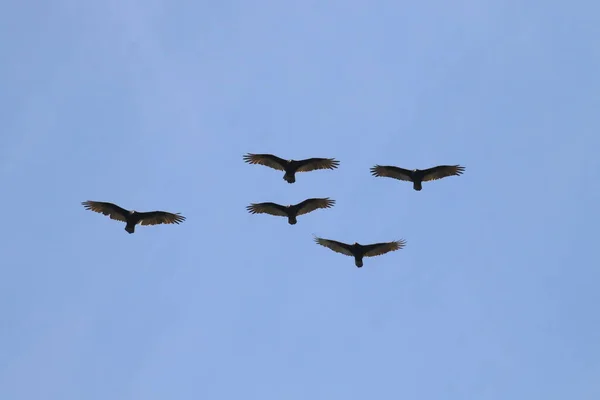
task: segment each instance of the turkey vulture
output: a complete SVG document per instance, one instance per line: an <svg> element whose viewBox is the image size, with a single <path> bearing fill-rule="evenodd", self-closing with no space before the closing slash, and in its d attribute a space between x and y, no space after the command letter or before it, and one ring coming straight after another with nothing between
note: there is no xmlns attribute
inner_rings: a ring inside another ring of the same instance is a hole
<svg viewBox="0 0 600 400"><path fill-rule="evenodd" d="M332 170L337 168L339 166L339 162L333 158L312 158L300 160L286 160L270 154L256 154L249 153L243 156L243 158L246 163L263 165L281 171L285 171L283 178L285 180L290 184L296 182L295 175L296 172L306 172L316 170L328 169Z"/></svg>
<svg viewBox="0 0 600 400"><path fill-rule="evenodd" d="M435 180L450 176L460 176L466 168L459 165L442 165L423 170L416 169L412 170L405 169L394 166L384 166L376 165L370 169L372 175L376 177L387 177L405 181L412 181L414 190L418 191L422 190L422 182Z"/></svg>
<svg viewBox="0 0 600 400"><path fill-rule="evenodd" d="M135 225L139 224L144 225L171 224L179 224L185 220L186 218L178 213L174 214L169 212L161 211L141 212L126 210L112 203L106 202L90 201L86 201L81 204L88 210L107 215L114 220L126 222L125 230L132 235L135 229Z"/></svg>
<svg viewBox="0 0 600 400"><path fill-rule="evenodd" d="M283 206L272 202L258 203L254 203L246 207L251 214L257 214L264 213L276 216L288 217L288 223L292 225L297 224L297 216L303 215L311 212L317 209L323 209L332 207L335 203L335 200L331 200L328 198L311 198L294 205Z"/></svg>
<svg viewBox="0 0 600 400"><path fill-rule="evenodd" d="M366 245L362 245L356 242L352 245L332 240L315 237L315 242L334 251L345 255L355 257L355 265L360 269L363 265L363 257L369 257L378 256L393 251L401 249L405 246L406 241L404 240Z"/></svg>

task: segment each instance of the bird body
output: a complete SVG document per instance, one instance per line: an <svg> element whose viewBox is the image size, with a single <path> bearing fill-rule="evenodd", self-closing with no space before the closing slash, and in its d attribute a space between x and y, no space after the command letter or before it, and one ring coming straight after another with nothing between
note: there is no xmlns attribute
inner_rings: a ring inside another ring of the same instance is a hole
<svg viewBox="0 0 600 400"><path fill-rule="evenodd" d="M333 240L315 237L315 242L320 245L326 247L335 252L354 257L356 267L360 268L363 267L363 257L372 257L381 255L389 252L398 250L403 248L406 244L405 240L378 243L366 245L362 245L356 242L353 244L348 244Z"/></svg>
<svg viewBox="0 0 600 400"><path fill-rule="evenodd" d="M283 179L289 183L293 183L296 181L295 174L298 172L307 172L317 170L329 169L331 170L335 169L339 166L339 162L333 158L311 158L300 160L286 160L271 154L258 154L249 153L243 156L243 158L246 163L266 166L276 170L285 171Z"/></svg>
<svg viewBox="0 0 600 400"><path fill-rule="evenodd" d="M465 168L459 165L442 165L422 170L416 169L410 170L394 166L388 166L376 165L370 169L372 175L376 177L386 177L400 180L413 182L413 189L417 191L422 191L422 182L436 180L451 176L459 176L464 172Z"/></svg>
<svg viewBox="0 0 600 400"><path fill-rule="evenodd" d="M128 233L133 234L135 230L135 226L139 224L144 225L171 224L181 224L186 218L178 213L174 214L169 212L162 211L140 212L133 210L126 210L115 204L107 202L90 201L86 201L81 203L85 209L99 213L108 216L114 220L121 221L126 223L125 229Z"/></svg>
<svg viewBox="0 0 600 400"><path fill-rule="evenodd" d="M336 201L328 198L309 198L297 204L285 206L271 202L257 203L253 203L246 207L251 214L261 214L261 213L279 216L287 217L289 225L295 225L297 222L297 217L311 212L318 209L332 208Z"/></svg>

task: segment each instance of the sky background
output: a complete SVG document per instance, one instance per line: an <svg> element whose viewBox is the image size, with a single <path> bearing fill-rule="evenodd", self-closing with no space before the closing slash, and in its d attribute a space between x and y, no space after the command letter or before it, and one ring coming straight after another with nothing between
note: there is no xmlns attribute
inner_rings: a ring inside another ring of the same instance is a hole
<svg viewBox="0 0 600 400"><path fill-rule="evenodd" d="M600 258L597 251L600 195L600 45L600 6L594 1L521 1L254 1L58 0L54 2L8 0L0 5L0 174L3 228L0 232L0 398L8 400L233 399L290 400L304 399L589 400L600 398ZM183 224L138 228L133 236L124 232L124 224L83 209L84 200L110 201L130 209L179 211L188 218ZM341 161L339 170L298 174L295 185L285 183L282 172L243 163L244 152L272 153L285 158L334 157ZM374 163L421 169L444 163L465 165L465 175L428 183L418 193L407 183L369 176ZM406 239L405 249L366 261L358 270L352 259L314 244L312 234L341 241L366 243ZM290 226L284 218L248 214L244 206L252 202L296 203L309 197L332 197L337 206L299 217L298 225Z"/></svg>

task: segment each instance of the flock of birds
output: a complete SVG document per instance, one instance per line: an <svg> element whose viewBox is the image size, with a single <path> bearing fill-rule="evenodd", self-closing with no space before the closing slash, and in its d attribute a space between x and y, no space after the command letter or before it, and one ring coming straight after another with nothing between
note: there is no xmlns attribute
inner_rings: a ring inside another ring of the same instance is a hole
<svg viewBox="0 0 600 400"><path fill-rule="evenodd" d="M108 216L112 219L126 223L125 229L128 233L133 234L137 225L179 224L187 219L179 213L160 211L141 212L125 209L113 203L87 200L81 204L87 209ZM291 184L296 181L296 173L318 170L330 170L337 169L340 162L333 158L311 158L300 160L286 160L271 154L256 154L248 153L242 157L246 163L264 166L284 172L283 180ZM441 165L422 170L416 169L410 170L394 166L375 165L369 170L374 177L385 177L413 183L413 190L422 191L422 182L432 181L451 176L459 176L464 172L465 168L459 165ZM297 223L297 217L319 209L326 209L334 206L335 200L328 198L309 198L297 204L285 206L273 202L253 203L246 207L251 214L267 214L275 216L286 217L289 224L293 225ZM407 241L403 240L362 245L358 243L348 244L333 240L315 237L315 242L334 251L354 258L356 267L361 268L363 264L363 258L377 256L401 249L405 247Z"/></svg>

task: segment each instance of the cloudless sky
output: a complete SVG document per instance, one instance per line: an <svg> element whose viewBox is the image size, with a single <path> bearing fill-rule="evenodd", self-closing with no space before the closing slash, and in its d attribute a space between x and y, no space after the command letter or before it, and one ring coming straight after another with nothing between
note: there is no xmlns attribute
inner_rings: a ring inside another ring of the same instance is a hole
<svg viewBox="0 0 600 400"><path fill-rule="evenodd" d="M308 399L589 400L600 398L600 258L598 254L600 187L600 6L594 1L346 1L176 1L156 0L58 1L10 0L0 5L0 170L2 221L0 236L0 398L4 400L237 399L286 400ZM134 235L126 234L123 224L82 208L84 200L110 201L129 209L180 212L188 218L182 225L138 226ZM339 170L299 173L295 185L284 182L282 172L242 162L246 152L275 154L283 158L334 157L341 161ZM374 163L420 169L442 164L464 164L464 175L426 183L418 193L407 183L369 175ZM249 214L244 207L252 202L296 203L309 197L332 197L336 206L300 217L292 227L284 218ZM312 236L366 244L405 238L405 249L366 260L359 270L352 259L315 244Z"/></svg>

